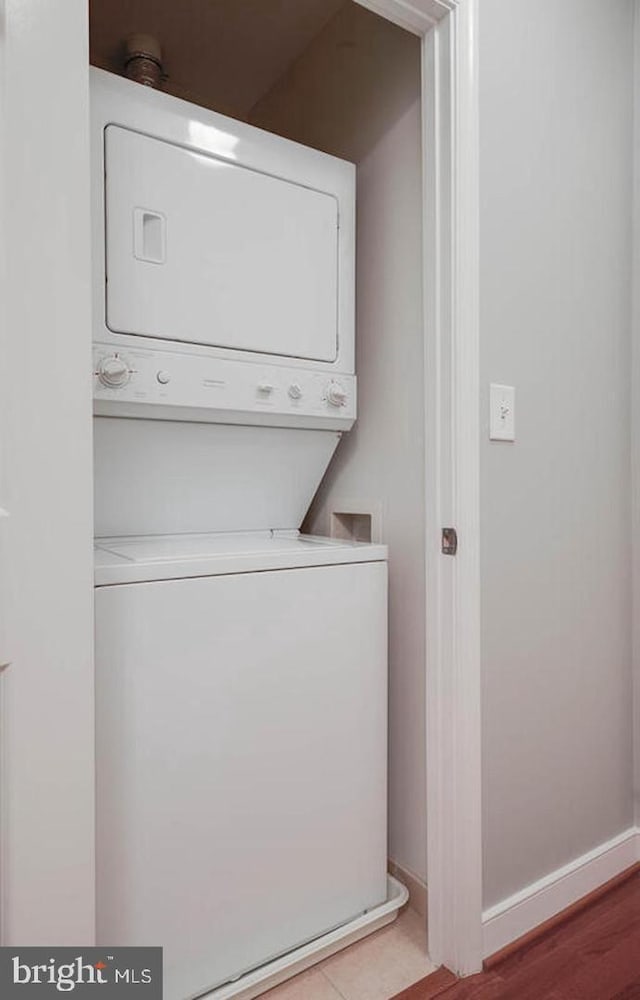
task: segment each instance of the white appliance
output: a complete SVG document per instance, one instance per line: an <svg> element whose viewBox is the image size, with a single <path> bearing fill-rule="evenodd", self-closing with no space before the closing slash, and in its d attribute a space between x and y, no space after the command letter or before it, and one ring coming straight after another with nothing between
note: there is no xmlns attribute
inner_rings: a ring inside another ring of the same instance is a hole
<svg viewBox="0 0 640 1000"><path fill-rule="evenodd" d="M206 419L210 409L237 421L224 395L231 362L242 361L243 387L249 400L258 399L267 415L306 420L309 427L329 414L341 418L340 428L347 430L355 418L354 323L355 170L354 165L98 70L91 69L93 189L94 358L97 412L107 412L114 401L134 415L143 404L171 405L171 418Z"/></svg>
<svg viewBox="0 0 640 1000"><path fill-rule="evenodd" d="M165 997L178 1000L220 985L362 914L386 900L386 550L382 547L261 533L100 540L96 560L96 609L98 942L163 945L165 949Z"/></svg>
<svg viewBox="0 0 640 1000"><path fill-rule="evenodd" d="M247 999L394 917L407 892L386 877L386 804L387 572L385 547L303 537L297 531L337 445L356 418L354 359L354 166L116 77L92 69L94 276L94 359L96 540L97 938L102 945L162 944L164 951L166 999L180 1000L212 990L216 1000Z"/></svg>

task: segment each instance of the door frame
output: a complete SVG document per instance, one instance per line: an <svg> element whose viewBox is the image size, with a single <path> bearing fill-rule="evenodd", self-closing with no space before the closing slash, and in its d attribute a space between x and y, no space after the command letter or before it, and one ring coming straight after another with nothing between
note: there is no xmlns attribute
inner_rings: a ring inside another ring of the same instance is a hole
<svg viewBox="0 0 640 1000"><path fill-rule="evenodd" d="M429 954L435 964L446 966L459 975L469 975L482 969L482 902L480 617L479 338L479 180L477 18L478 0L355 0L360 4L422 38L423 191L426 527L426 701L427 844ZM459 542L456 557L441 553L441 528L455 527Z"/></svg>
<svg viewBox="0 0 640 1000"><path fill-rule="evenodd" d="M28 459L15 467L20 476L36 469L41 479L24 480L25 496L47 496L50 529L44 518L37 533L27 519L33 506L11 517L11 547L19 564L35 568L27 580L56 581L72 545L73 582L63 618L46 613L37 630L15 620L5 641L16 649L15 657L0 649L0 658L16 661L2 683L5 710L19 706L24 727L4 736L2 811L4 876L18 848L25 863L2 892L3 942L28 939L25 922L34 912L28 901L42 895L38 874L56 872L60 890L51 893L51 906L40 907L37 936L52 943L88 943L93 937L93 891L92 686L89 593L91 589L90 482L86 460L90 452L91 385L81 377L89 369L90 283L79 251L72 257L54 255L54 228L34 264L30 230L19 216L29 206L29 174L8 199L8 178L19 178L20 154L37 146L48 111L62 146L68 137L76 173L61 168L41 191L68 221L64 204L74 205L73 217L89 238L89 202L81 182L81 205L74 182L88 171L86 7L82 0L53 0L45 7L25 0L0 0L0 71L9 84L2 107L2 134L16 127L11 160L3 165L2 213L14 259L14 288L43 283L37 298L12 295L14 328L34 335L41 362L28 377L32 390L19 410L31 428L33 412L47 410L47 432L59 440L76 433L60 482L76 475L83 488L69 492L46 477L52 449L44 432L30 434ZM422 38L422 105L424 149L424 294L426 481L427 793L428 813L429 945L432 959L463 976L479 970L482 958L479 502L479 257L477 0L356 0L362 5ZM62 407L56 381L47 374L56 371L61 357L69 360L77 390ZM460 546L456 558L440 554L440 532L445 525L457 528ZM52 821L50 809L65 822L36 853L33 836ZM84 621L72 652L64 642L68 624ZM68 713L51 722L50 697L52 689ZM7 781L7 755L25 778L21 786ZM32 600L32 616L48 607L45 594L39 590ZM34 749L32 737L42 720L49 720ZM56 75L51 59L72 69L65 76ZM34 783L48 789L48 797L33 797ZM60 303L78 302L71 319ZM63 271L51 270L48 245ZM38 853L38 871L30 871L29 862ZM0 596L5 596L6 573L0 579ZM38 110L34 116L24 115L24 105ZM52 309L41 319L35 308Z"/></svg>

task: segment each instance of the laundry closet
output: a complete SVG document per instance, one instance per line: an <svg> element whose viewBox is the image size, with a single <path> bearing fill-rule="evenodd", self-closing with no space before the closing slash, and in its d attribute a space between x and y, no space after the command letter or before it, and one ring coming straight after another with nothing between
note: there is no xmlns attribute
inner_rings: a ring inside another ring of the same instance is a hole
<svg viewBox="0 0 640 1000"><path fill-rule="evenodd" d="M355 3L330 0L184 2L91 0L91 87L97 744L97 942L164 944L167 997L251 997L313 962L322 949L334 950L391 920L407 899L402 874L417 894L426 881L424 388L420 40Z"/></svg>

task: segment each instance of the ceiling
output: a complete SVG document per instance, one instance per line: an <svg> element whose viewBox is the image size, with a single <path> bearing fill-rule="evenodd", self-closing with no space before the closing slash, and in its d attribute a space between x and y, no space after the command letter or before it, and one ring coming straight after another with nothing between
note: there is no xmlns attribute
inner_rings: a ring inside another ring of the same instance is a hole
<svg viewBox="0 0 640 1000"><path fill-rule="evenodd" d="M90 47L92 64L119 73L123 73L123 39L136 31L154 35L162 44L164 66L169 77L165 89L175 95L237 118L244 118L344 4L346 0L163 0L90 0Z"/></svg>

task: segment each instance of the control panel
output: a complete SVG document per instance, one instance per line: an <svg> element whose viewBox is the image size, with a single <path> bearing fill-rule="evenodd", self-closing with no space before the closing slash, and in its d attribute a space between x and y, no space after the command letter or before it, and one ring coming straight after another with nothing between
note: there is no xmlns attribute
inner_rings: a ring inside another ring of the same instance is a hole
<svg viewBox="0 0 640 1000"><path fill-rule="evenodd" d="M133 404L139 407L150 405L206 411L202 418L214 421L216 412L225 420L224 414L261 414L260 423L271 422L269 418L287 417L286 424L295 424L297 417L326 426L345 427L352 424L356 415L356 380L354 375L338 375L276 365L213 359L186 354L148 350L115 351L111 345L95 344L93 356L94 396L97 412L116 412L120 408L110 404ZM143 413L147 417L154 417L154 411Z"/></svg>

